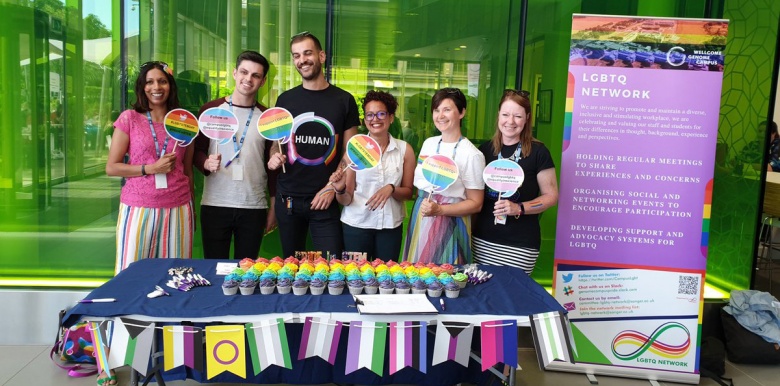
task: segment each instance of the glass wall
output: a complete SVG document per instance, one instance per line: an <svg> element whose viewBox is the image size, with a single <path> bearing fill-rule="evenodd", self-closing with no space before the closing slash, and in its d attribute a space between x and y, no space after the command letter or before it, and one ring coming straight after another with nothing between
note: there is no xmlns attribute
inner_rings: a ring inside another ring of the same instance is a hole
<svg viewBox="0 0 780 386"><path fill-rule="evenodd" d="M141 62L160 59L172 65L184 107L196 113L203 103L233 91L232 72L236 55L245 48L259 51L272 62L272 70L258 100L271 107L281 92L301 83L289 55L289 37L306 29L320 38L328 53L327 73L333 83L353 94L359 100L371 88L392 92L400 102L393 134L410 142L416 148L435 131L430 118L430 96L441 87L460 87L469 97L464 134L478 145L493 134L498 101L505 87L529 89L533 101L542 93L553 96L550 122L533 121L534 135L547 145L559 165L562 131L572 13L613 14L731 19L719 139L724 154L722 162L732 170L755 161L744 154L753 148L764 149L766 138L757 125L769 115L769 101L780 3L768 0L633 0L629 1L571 0L410 0L388 1L362 0L123 0L0 0L4 26L0 31L0 148L0 286L92 286L112 276L115 250L114 231L122 179L105 177L104 169L114 118L134 101L132 89ZM712 216L708 280L730 288L748 288L757 222L760 212L761 172L751 177L734 172L716 176ZM556 208L542 215L542 251L533 277L543 283L550 283L554 250ZM277 236L265 237L261 254L272 257L280 252ZM201 256L200 234L195 234L194 257ZM203 181L196 181L197 198Z"/></svg>

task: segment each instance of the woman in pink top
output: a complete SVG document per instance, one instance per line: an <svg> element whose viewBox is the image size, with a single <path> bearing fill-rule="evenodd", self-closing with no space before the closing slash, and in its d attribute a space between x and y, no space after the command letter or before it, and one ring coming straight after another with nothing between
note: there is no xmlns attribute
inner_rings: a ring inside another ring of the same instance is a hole
<svg viewBox="0 0 780 386"><path fill-rule="evenodd" d="M193 147L176 146L176 141L167 135L163 123L165 115L171 110L179 107L176 84L169 66L162 62L149 62L142 65L135 86L136 101L132 110L126 110L116 120L106 167L106 175L124 177L126 181L121 192L117 229L117 247L115 273L119 272L135 261L145 258L192 258L192 236L194 228L192 168ZM124 158L127 153L129 160L125 163Z"/></svg>

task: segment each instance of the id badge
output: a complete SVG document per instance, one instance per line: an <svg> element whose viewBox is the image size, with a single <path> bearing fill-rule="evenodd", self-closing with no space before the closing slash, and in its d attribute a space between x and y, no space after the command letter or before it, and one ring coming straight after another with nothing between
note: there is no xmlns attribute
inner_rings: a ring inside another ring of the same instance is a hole
<svg viewBox="0 0 780 386"><path fill-rule="evenodd" d="M499 216L495 216L494 224L506 225L507 216L505 215L497 215Z"/></svg>
<svg viewBox="0 0 780 386"><path fill-rule="evenodd" d="M159 173L154 175L155 177L155 183L156 189L165 189L168 187L167 182L167 174L163 173Z"/></svg>
<svg viewBox="0 0 780 386"><path fill-rule="evenodd" d="M232 169L232 179L235 181L239 181L243 180L243 168L242 164L232 163L230 169Z"/></svg>

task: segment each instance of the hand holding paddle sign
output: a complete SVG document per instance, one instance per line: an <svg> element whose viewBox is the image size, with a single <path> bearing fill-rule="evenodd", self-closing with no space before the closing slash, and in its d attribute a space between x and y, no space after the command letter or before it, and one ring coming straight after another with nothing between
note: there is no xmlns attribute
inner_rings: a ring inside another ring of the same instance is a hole
<svg viewBox="0 0 780 386"><path fill-rule="evenodd" d="M501 201L501 197L509 197L513 195L522 184L524 180L524 173L520 165L508 159L498 159L489 163L483 171L483 178L487 186L498 192L498 200L497 204ZM495 214L494 224L505 224L507 216L505 212L504 214Z"/></svg>
<svg viewBox="0 0 780 386"><path fill-rule="evenodd" d="M445 190L455 182L459 175L459 171L457 165L453 159L444 155L436 154L427 157L422 164L422 170L423 176L432 186L426 201L420 204L420 211L424 216L435 215L440 211L435 208L438 206L440 210L440 205L430 200L434 192L440 192Z"/></svg>
<svg viewBox="0 0 780 386"><path fill-rule="evenodd" d="M209 108L200 115L198 122L201 133L211 139L216 140L218 144L223 144L230 140L238 130L239 127L238 120L234 113L228 110L220 108ZM204 168L212 172L219 170L221 163L221 154L214 154L209 156ZM239 155L239 149L227 163L228 165Z"/></svg>
<svg viewBox="0 0 780 386"><path fill-rule="evenodd" d="M290 141L294 120L292 114L286 109L278 107L268 109L262 113L258 122L258 131L261 136L267 140L277 141L279 149L279 154L282 159L275 161L280 162L283 172L287 172L284 165L285 161L281 145Z"/></svg>
<svg viewBox="0 0 780 386"><path fill-rule="evenodd" d="M176 146L180 145L184 147L188 146L192 143L199 132L199 126L197 118L187 110L181 108L172 110L166 114L163 121L166 132L175 142L174 148L171 153L175 153Z"/></svg>

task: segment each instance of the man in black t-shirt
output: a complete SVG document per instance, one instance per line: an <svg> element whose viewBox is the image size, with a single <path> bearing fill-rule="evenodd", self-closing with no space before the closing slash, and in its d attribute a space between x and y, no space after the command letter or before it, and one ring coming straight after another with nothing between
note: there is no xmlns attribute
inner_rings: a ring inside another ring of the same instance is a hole
<svg viewBox="0 0 780 386"><path fill-rule="evenodd" d="M337 254L341 252L343 243L340 219L340 209L334 197L338 192L328 182L331 174L344 166L342 159L349 139L355 134L360 123L357 105L353 96L347 92L328 83L321 69L326 57L319 41L314 35L304 32L293 37L290 45L293 62L302 77L302 84L281 94L275 106L287 109L295 117L292 136L281 153L278 146L273 146L268 163L269 169L276 170L284 165L284 172L278 174L275 211L284 255L291 256L296 251L305 250L306 234L310 231L315 250Z"/></svg>

